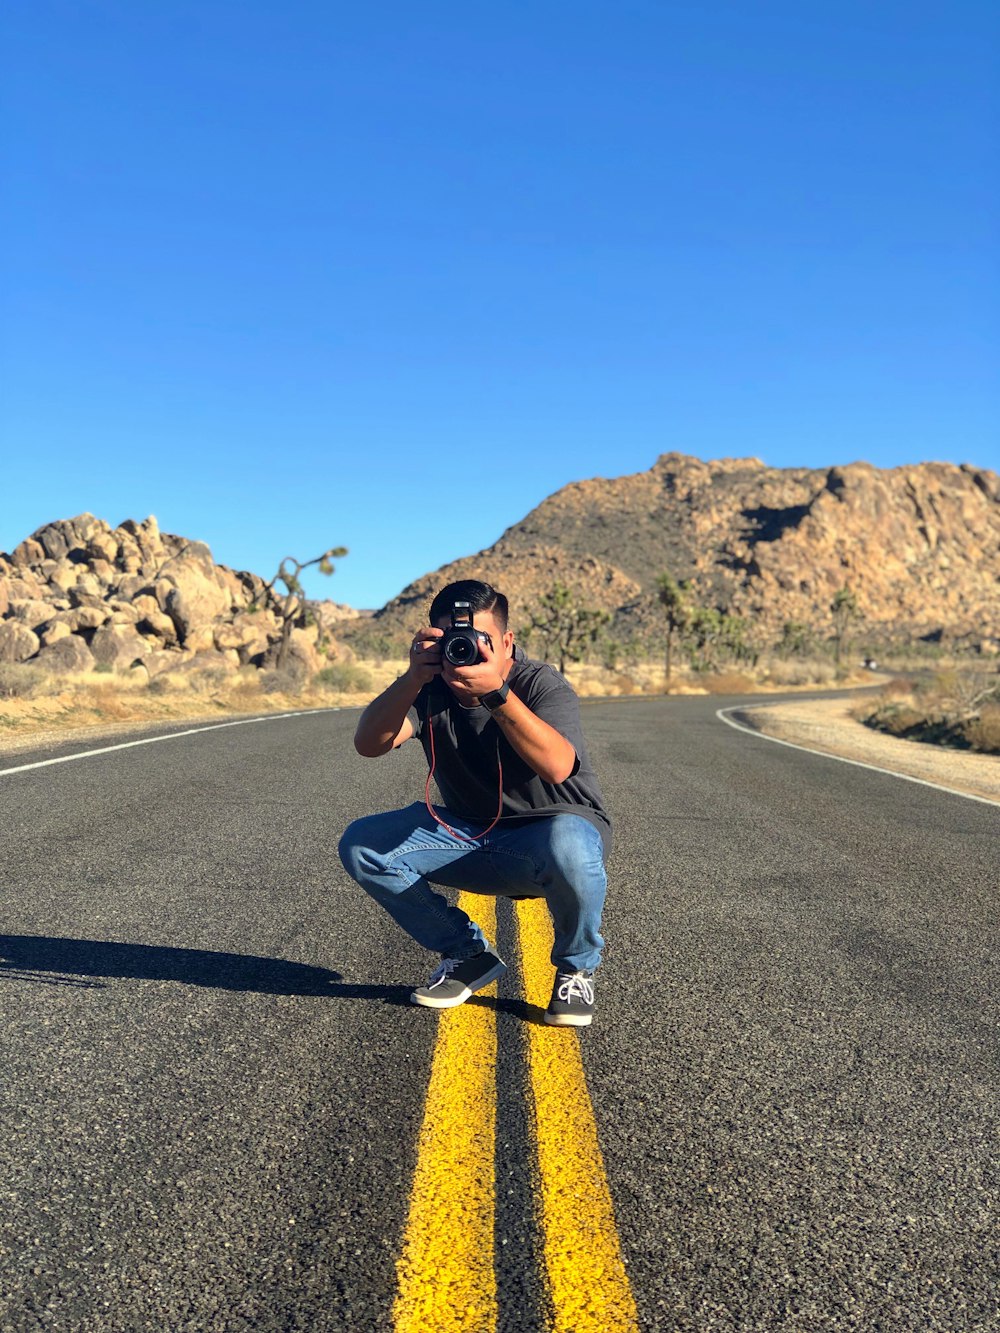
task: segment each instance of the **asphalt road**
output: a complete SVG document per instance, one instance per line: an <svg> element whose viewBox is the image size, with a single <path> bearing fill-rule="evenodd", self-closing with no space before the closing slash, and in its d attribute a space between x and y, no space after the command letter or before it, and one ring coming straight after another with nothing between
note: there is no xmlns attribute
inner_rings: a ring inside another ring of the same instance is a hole
<svg viewBox="0 0 1000 1333"><path fill-rule="evenodd" d="M408 988L434 964L348 881L335 856L339 832L355 815L421 798L424 768L416 745L374 762L353 755L353 712L333 712L232 727L2 776L0 1180L0 1326L13 1332L390 1329L398 1259L438 1018L407 1003ZM597 1020L581 1037L584 1068L641 1328L652 1330L995 1330L1000 1327L997 907L1000 876L1000 809L744 736L718 722L713 710L734 700L679 699L586 704L584 724L617 826ZM497 1239L500 1329L533 1330L543 1322L522 1055L528 1010L511 969L498 998ZM511 942L510 906L500 903L501 947ZM60 752L0 761L2 769Z"/></svg>

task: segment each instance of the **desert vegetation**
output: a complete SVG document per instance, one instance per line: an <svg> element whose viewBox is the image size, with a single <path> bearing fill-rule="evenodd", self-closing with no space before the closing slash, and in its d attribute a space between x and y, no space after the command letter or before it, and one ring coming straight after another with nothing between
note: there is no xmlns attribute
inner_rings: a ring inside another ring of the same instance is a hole
<svg viewBox="0 0 1000 1333"><path fill-rule="evenodd" d="M16 742L19 737L86 728L114 728L119 725L208 719L355 704L383 688L398 674L401 663L331 663L310 674L292 658L288 666L260 669L248 665L234 672L223 665L207 663L180 673L167 672L149 679L143 671L119 672L98 669L76 674L54 673L26 664L0 664L0 744Z"/></svg>
<svg viewBox="0 0 1000 1333"><path fill-rule="evenodd" d="M893 677L874 699L868 699L853 710L853 715L870 727L897 737L973 750L989 754L1000 754L1000 671L988 672L965 663L913 677Z"/></svg>

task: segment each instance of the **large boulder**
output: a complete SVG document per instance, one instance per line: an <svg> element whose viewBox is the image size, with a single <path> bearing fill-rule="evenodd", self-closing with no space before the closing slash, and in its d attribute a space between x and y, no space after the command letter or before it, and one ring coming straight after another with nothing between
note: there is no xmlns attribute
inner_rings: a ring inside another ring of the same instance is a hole
<svg viewBox="0 0 1000 1333"><path fill-rule="evenodd" d="M26 569L39 564L46 558L46 551L39 541L33 538L27 538L18 545L11 554L11 558L15 566Z"/></svg>
<svg viewBox="0 0 1000 1333"><path fill-rule="evenodd" d="M17 575L8 577L5 581L10 601L19 599L34 600L45 600L47 589L45 583L37 578L29 570L19 570Z"/></svg>
<svg viewBox="0 0 1000 1333"><path fill-rule="evenodd" d="M7 619L0 623L0 663L21 663L33 657L39 650L40 640L33 630L21 621L14 619Z"/></svg>
<svg viewBox="0 0 1000 1333"><path fill-rule="evenodd" d="M32 664L54 672L63 673L76 673L90 671L96 666L94 656L81 636L71 634L43 647Z"/></svg>
<svg viewBox="0 0 1000 1333"><path fill-rule="evenodd" d="M107 623L95 631L90 643L90 650L97 664L119 671L129 669L135 661L144 659L151 651L150 645L132 626Z"/></svg>
<svg viewBox="0 0 1000 1333"><path fill-rule="evenodd" d="M48 602L35 599L12 599L9 605L9 612L14 618L33 629L49 620L52 615L52 607Z"/></svg>
<svg viewBox="0 0 1000 1333"><path fill-rule="evenodd" d="M154 654L149 663L150 674L156 676L157 681L168 687L173 686L188 687L198 691L208 691L222 684L239 669L240 663L235 651L220 652L212 650L191 655L171 654L173 662L163 663L164 654Z"/></svg>
<svg viewBox="0 0 1000 1333"><path fill-rule="evenodd" d="M220 650L236 650L245 661L248 655L266 651L270 642L279 634L276 618L269 612L262 611L257 613L242 612L235 615L231 622L226 622L214 627L214 645Z"/></svg>
<svg viewBox="0 0 1000 1333"><path fill-rule="evenodd" d="M299 629L292 630L283 656L280 642L271 643L259 664L266 668L275 668L280 667L302 677L313 674L320 669L322 663L316 647L316 633L314 628L305 630Z"/></svg>
<svg viewBox="0 0 1000 1333"><path fill-rule="evenodd" d="M112 622L118 624L127 624L136 625L141 618L140 613L131 602L115 598L109 600L108 605Z"/></svg>
<svg viewBox="0 0 1000 1333"><path fill-rule="evenodd" d="M112 532L99 530L92 534L87 543L87 552L92 562L102 560L111 565L115 563L119 550L119 544Z"/></svg>
<svg viewBox="0 0 1000 1333"><path fill-rule="evenodd" d="M138 617L137 626L140 633L155 636L166 644L177 644L176 627L170 617L162 611L155 597L147 593L135 597L131 604Z"/></svg>
<svg viewBox="0 0 1000 1333"><path fill-rule="evenodd" d="M68 624L63 620L53 619L46 624L38 628L37 632L42 646L44 648L70 636L72 631Z"/></svg>
<svg viewBox="0 0 1000 1333"><path fill-rule="evenodd" d="M180 641L186 644L197 630L212 626L213 622L229 612L232 603L228 591L200 562L180 560L170 561L167 569L161 572L161 581L173 583L171 591L167 593L163 609L175 624Z"/></svg>
<svg viewBox="0 0 1000 1333"><path fill-rule="evenodd" d="M80 606L70 611L59 613L58 618L64 621L73 632L96 629L107 622L110 612L105 604Z"/></svg>

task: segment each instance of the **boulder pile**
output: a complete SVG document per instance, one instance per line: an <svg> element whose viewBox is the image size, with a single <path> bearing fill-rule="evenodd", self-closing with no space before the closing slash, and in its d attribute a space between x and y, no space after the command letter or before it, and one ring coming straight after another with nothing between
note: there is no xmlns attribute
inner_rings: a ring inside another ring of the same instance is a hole
<svg viewBox="0 0 1000 1333"><path fill-rule="evenodd" d="M339 655L320 616L287 632L284 652L280 652L284 630L280 607L258 575L216 564L207 544L160 532L154 516L138 522L129 519L116 528L88 513L72 519L56 521L36 531L9 554L0 553L0 663L27 663L57 674L98 669L141 673L149 678L168 671L190 671L210 667L233 671L247 665L265 669L278 664L304 675L319 668L325 658Z"/></svg>

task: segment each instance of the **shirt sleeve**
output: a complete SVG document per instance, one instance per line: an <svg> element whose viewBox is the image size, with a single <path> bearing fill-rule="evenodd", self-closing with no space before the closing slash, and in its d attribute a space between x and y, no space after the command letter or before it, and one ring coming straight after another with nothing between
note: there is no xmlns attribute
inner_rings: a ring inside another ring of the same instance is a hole
<svg viewBox="0 0 1000 1333"><path fill-rule="evenodd" d="M575 692L560 674L550 667L546 667L536 673L522 698L527 707L566 739L574 747L576 758L571 776L575 775L580 766L583 740L578 698Z"/></svg>

